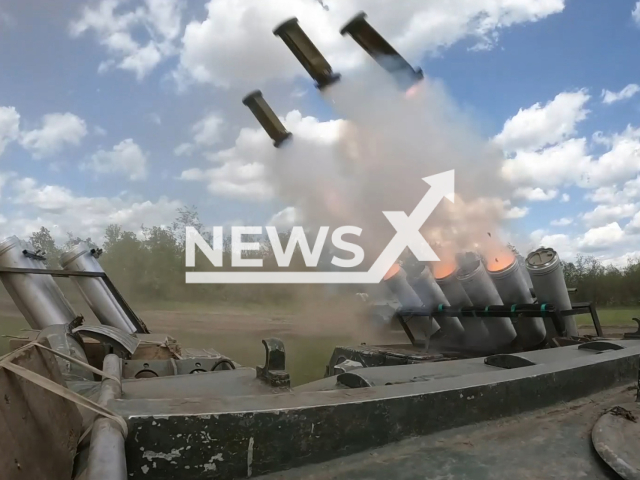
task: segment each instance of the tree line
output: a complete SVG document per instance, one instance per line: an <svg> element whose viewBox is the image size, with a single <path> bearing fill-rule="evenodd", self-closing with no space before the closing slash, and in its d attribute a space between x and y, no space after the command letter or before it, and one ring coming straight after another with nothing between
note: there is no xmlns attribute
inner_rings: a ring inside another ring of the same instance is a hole
<svg viewBox="0 0 640 480"><path fill-rule="evenodd" d="M200 221L195 206L178 210L176 220L168 227L142 227L142 236L116 225L108 225L102 239L80 238L70 232L64 244L58 245L49 231L44 227L31 235L30 240L36 249L44 251L50 268L59 268L59 256L66 249L82 241L94 246L100 245L104 252L100 259L101 265L116 285L127 298L136 301L151 302L160 300L173 302L285 304L304 298L324 296L327 290L318 285L186 285L185 280L185 226L195 227L205 239L212 240ZM563 263L567 286L579 289L572 297L574 301L593 301L600 306L632 306L640 304L640 259L631 259L625 267L605 266L593 257L580 255L575 261ZM269 244L263 244L261 250L253 254L262 257L266 269L278 269ZM299 250L293 256L290 269L301 270L306 268ZM196 252L196 269L207 270L208 260L200 253ZM224 265L230 266L230 247L225 241ZM281 233L281 245L287 245L289 234ZM345 293L355 293L356 289L340 287Z"/></svg>

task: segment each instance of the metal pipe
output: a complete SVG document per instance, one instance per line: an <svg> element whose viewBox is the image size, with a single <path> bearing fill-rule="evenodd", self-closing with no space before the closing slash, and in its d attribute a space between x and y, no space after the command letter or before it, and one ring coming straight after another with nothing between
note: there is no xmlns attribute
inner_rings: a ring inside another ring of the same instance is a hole
<svg viewBox="0 0 640 480"><path fill-rule="evenodd" d="M321 90L334 83L340 79L340 74L334 72L328 62L299 25L297 18L294 17L286 21L273 30L274 35L279 36L306 70L316 83L316 87Z"/></svg>
<svg viewBox="0 0 640 480"><path fill-rule="evenodd" d="M458 317L465 331L464 343L468 347L481 350L489 350L491 343L489 332L483 320L479 318L472 318ZM467 294L456 276L454 271L448 275L442 278L437 278L436 281L448 301L449 305L456 308L469 307L473 305Z"/></svg>
<svg viewBox="0 0 640 480"><path fill-rule="evenodd" d="M522 255L518 254L516 256L519 265L519 269L524 279L526 284L529 289L533 289L533 284L530 276L528 271L526 267L526 261L525 259Z"/></svg>
<svg viewBox="0 0 640 480"><path fill-rule="evenodd" d="M274 146L277 148L285 141L291 137L292 135L285 127L266 101L263 96L261 90L255 90L243 98L243 104L248 107L266 132L274 142Z"/></svg>
<svg viewBox="0 0 640 480"><path fill-rule="evenodd" d="M88 480L124 480L128 479L124 444L125 439L119 425L114 420L98 416L94 421L92 430L88 464ZM122 398L121 384L111 379L104 378L102 382L98 402L101 405L106 407L110 400ZM115 355L111 354L104 357L103 370L122 381L122 370L120 358Z"/></svg>
<svg viewBox="0 0 640 480"><path fill-rule="evenodd" d="M440 305L451 306L435 279L430 269L426 267L416 275L408 277L409 284L422 301L424 307L431 310L435 309ZM444 334L454 341L460 339L464 336L465 331L459 319L455 317L446 317L438 319Z"/></svg>
<svg viewBox="0 0 640 480"><path fill-rule="evenodd" d="M501 305L502 301L498 292L480 259L474 262L466 262L463 268L459 268L456 275L474 306ZM517 334L513 325L509 318L499 317L485 318L485 324L489 332L491 338L496 348L500 349L509 346L516 338Z"/></svg>
<svg viewBox="0 0 640 480"><path fill-rule="evenodd" d="M77 316L51 275L21 274L5 273L0 275L1 280L12 299L31 327L40 330L52 325L63 325L72 322ZM12 268L46 269L43 257L34 255L33 247L29 244L12 235L0 243L0 266Z"/></svg>
<svg viewBox="0 0 640 480"><path fill-rule="evenodd" d="M393 75L401 85L403 89L407 89L423 79L424 75L423 71L419 68L414 69L366 20L367 14L361 11L343 27L340 32L343 35L349 34L380 66Z"/></svg>
<svg viewBox="0 0 640 480"><path fill-rule="evenodd" d="M514 258L513 262L505 268L497 271L489 271L489 275L493 282L502 300L506 304L530 304L534 301L524 276L517 258ZM535 318L518 318L514 319L514 323L515 329L518 335L518 340L525 349L530 349L539 346L545 342L547 335L545 324L542 318L539 317Z"/></svg>
<svg viewBox="0 0 640 480"><path fill-rule="evenodd" d="M386 275L384 279L385 284L389 289L397 298L398 302L402 305L403 309L422 308L424 303L408 283L406 273L399 265L395 264ZM431 337L440 330L440 326L436 320L432 318L423 316L415 317L420 323L420 331L426 338L429 327L427 320L431 321L430 329Z"/></svg>
<svg viewBox="0 0 640 480"><path fill-rule="evenodd" d="M135 333L137 330L124 311L115 299L101 278L81 277L73 277L72 280L79 289L83 297L95 315L102 324L118 328L128 333ZM76 271L103 272L102 267L95 256L95 252L85 242L81 242L62 254L60 258L61 267L65 270Z"/></svg>
<svg viewBox="0 0 640 480"><path fill-rule="evenodd" d="M538 302L552 304L561 310L571 310L571 301L568 293L561 261L556 251L550 248L543 247L529 254L526 260L526 266L531 278ZM579 336L578 330L574 316L567 316L563 318L567 336Z"/></svg>

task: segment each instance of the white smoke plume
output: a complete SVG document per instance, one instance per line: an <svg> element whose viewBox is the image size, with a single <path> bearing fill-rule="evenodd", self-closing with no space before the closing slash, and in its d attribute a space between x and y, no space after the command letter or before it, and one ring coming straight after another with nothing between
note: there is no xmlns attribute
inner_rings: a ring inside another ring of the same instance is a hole
<svg viewBox="0 0 640 480"><path fill-rule="evenodd" d="M327 123L326 144L318 144L317 138L311 139L305 129L304 120L296 129L292 141L271 155L266 169L278 197L300 209L309 227L353 225L363 229L362 238L358 241L365 249L368 261L373 261L395 233L382 211L404 211L410 214L429 187L421 178L455 169L456 195L455 205L444 199L421 230L429 242L451 243L457 251L476 247L488 240L487 232L497 232L505 213L503 197L508 195L508 187L500 176L503 154L497 147L477 133L472 123L456 107L441 84L429 78L424 79L407 93L399 89L393 78L372 61L368 68L344 78L326 89L322 94L344 120Z"/></svg>

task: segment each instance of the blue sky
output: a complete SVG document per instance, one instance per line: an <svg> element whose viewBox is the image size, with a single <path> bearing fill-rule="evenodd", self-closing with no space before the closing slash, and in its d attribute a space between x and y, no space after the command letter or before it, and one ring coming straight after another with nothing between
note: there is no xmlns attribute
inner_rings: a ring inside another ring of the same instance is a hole
<svg viewBox="0 0 640 480"><path fill-rule="evenodd" d="M543 242L556 247L568 258L582 252L619 264L636 252L640 220L640 189L634 190L640 164L640 118L640 64L633 59L640 37L640 11L635 0L490 0L452 2L361 0L327 1L328 13L313 0L143 0L101 0L85 2L56 2L56 8L38 0L0 3L0 233L24 236L44 224L62 239L68 230L97 239L107 223L121 223L134 231L144 224L169 224L180 205L197 205L205 224L237 223L262 224L289 205L270 190L258 168L241 164L238 149L220 157L219 153L233 147L242 128L256 129L256 124L240 101L245 93L260 87L279 116L296 109L325 123L337 116L312 86L307 76L270 30L280 21L295 15L335 67L345 75L357 70L363 56L352 43L337 37L336 29L358 10L366 10L371 21L413 64L419 64L430 77L441 80L456 103L473 118L477 130L489 141L496 138L511 166L506 172L513 191L511 218L506 228L528 240L527 247ZM611 92L604 104L603 89Z"/></svg>

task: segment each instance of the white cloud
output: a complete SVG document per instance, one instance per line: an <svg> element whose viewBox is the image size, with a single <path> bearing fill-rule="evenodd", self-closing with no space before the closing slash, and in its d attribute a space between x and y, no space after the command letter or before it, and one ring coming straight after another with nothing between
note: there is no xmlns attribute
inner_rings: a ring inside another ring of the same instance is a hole
<svg viewBox="0 0 640 480"><path fill-rule="evenodd" d="M194 134L194 140L196 144L204 146L212 146L218 143L221 138L221 130L224 122L221 116L217 113L211 113L203 118L193 126L192 130Z"/></svg>
<svg viewBox="0 0 640 480"><path fill-rule="evenodd" d="M616 205L598 205L593 211L583 214L582 218L585 224L589 227L597 227L627 218L632 217L639 209L639 205L635 204L618 204Z"/></svg>
<svg viewBox="0 0 640 480"><path fill-rule="evenodd" d="M25 178L12 182L13 195L11 201L23 210L29 210L9 219L1 229L4 234L10 235L27 236L42 226L49 228L57 239L66 240L67 231L83 237L88 236L99 242L108 224L118 224L131 231L141 235L141 226L168 226L175 219L177 209L182 206L182 202L161 197L155 202L138 198L128 198L123 196L111 197L88 197L78 196L66 187L51 185L39 185L34 179Z"/></svg>
<svg viewBox="0 0 640 480"><path fill-rule="evenodd" d="M191 127L191 132L193 136L193 143L183 143L174 149L175 156L191 155L200 150L214 146L221 141L224 121L221 115L216 111L205 116Z"/></svg>
<svg viewBox="0 0 640 480"><path fill-rule="evenodd" d="M632 17L636 24L640 26L640 1L636 3L634 8L632 12Z"/></svg>
<svg viewBox="0 0 640 480"><path fill-rule="evenodd" d="M601 204L621 204L640 199L640 175L634 179L628 181L623 184L622 188L619 188L615 185L600 187L586 195L586 199Z"/></svg>
<svg viewBox="0 0 640 480"><path fill-rule="evenodd" d="M495 137L495 142L508 152L537 150L549 145L554 145L569 138L576 133L576 124L586 118L589 111L584 107L590 98L585 89L575 92L564 92L557 95L554 99L543 106L539 102L526 109L520 109L516 115L505 122L502 132Z"/></svg>
<svg viewBox="0 0 640 480"><path fill-rule="evenodd" d="M302 219L300 211L294 207L287 207L281 211L276 214L272 216L268 223L269 226L274 226L281 230L286 230L291 228L302 224Z"/></svg>
<svg viewBox="0 0 640 480"><path fill-rule="evenodd" d="M525 217L529 212L529 208L527 207L513 207L506 211L505 216L506 219L519 219Z"/></svg>
<svg viewBox="0 0 640 480"><path fill-rule="evenodd" d="M583 236L579 238L577 244L580 249L585 252L593 252L605 250L615 246L623 241L624 237L624 232L617 222L613 222L607 225L590 229Z"/></svg>
<svg viewBox="0 0 640 480"><path fill-rule="evenodd" d="M551 189L546 191L540 188L522 187L515 190L514 195L515 198L521 198L525 199L529 201L548 201L556 198L558 194L558 190Z"/></svg>
<svg viewBox="0 0 640 480"><path fill-rule="evenodd" d="M131 139L127 139L114 146L111 151L100 150L92 155L90 162L83 166L98 173L104 173L108 174L113 173L126 175L131 181L144 180L147 175L147 166L148 160L147 156L137 144Z"/></svg>
<svg viewBox="0 0 640 480"><path fill-rule="evenodd" d="M569 260L576 256L575 240L567 234L543 234L540 238L539 233L533 237L535 248L542 247L549 247L554 249L564 261Z"/></svg>
<svg viewBox="0 0 640 480"><path fill-rule="evenodd" d="M631 98L635 95L640 92L640 86L636 84L629 84L620 91L618 92L614 92L607 90L602 90L602 103L609 105L610 104Z"/></svg>
<svg viewBox="0 0 640 480"><path fill-rule="evenodd" d="M597 161L591 163L586 171L588 174L586 179L588 186L602 186L628 180L636 176L640 170L640 128L635 129L629 126L622 133L616 134L609 138L611 145L611 149L600 157Z"/></svg>
<svg viewBox="0 0 640 480"><path fill-rule="evenodd" d="M427 51L433 52L451 45L464 38L472 37L485 46L493 45L501 29L517 24L536 21L564 10L564 0L480 0L461 2L427 2L423 0L398 1L390 11L388 2L380 0L344 0L332 2L327 12L318 2L307 0L211 0L206 4L207 18L202 21L195 20L189 23L185 30L177 77L224 86L234 83L258 84L266 79L289 77L303 74L303 70L280 40L273 36L272 30L283 21L295 16L309 36L337 70L344 70L361 64L366 55L353 43L339 34L340 28L360 10L366 10L373 25L404 55L411 61L416 61Z"/></svg>
<svg viewBox="0 0 640 480"><path fill-rule="evenodd" d="M609 150L595 159L588 151L586 138L571 138L557 145L551 146L538 151L520 151L503 163L502 172L503 177L517 186L548 188L574 184L584 188L594 188L623 182L636 177L640 168L640 129L628 126L624 131L605 138L610 146Z"/></svg>
<svg viewBox="0 0 640 480"><path fill-rule="evenodd" d="M182 31L182 11L186 3L184 0L146 0L142 2L129 2L125 0L102 0L93 6L84 6L78 18L70 24L70 34L74 37L78 37L90 31L94 32L100 44L106 48L109 58L99 64L99 72L103 73L116 66L121 69L133 72L140 81L162 61L178 52L176 43Z"/></svg>
<svg viewBox="0 0 640 480"><path fill-rule="evenodd" d="M551 227L552 226L567 226L572 224L573 223L573 219L568 217L562 217L564 218L557 219L550 222Z"/></svg>
<svg viewBox="0 0 640 480"><path fill-rule="evenodd" d="M207 158L216 166L208 170L192 169L182 172L181 180L207 182L209 192L215 196L239 199L249 201L264 201L274 197L274 184L278 179L268 178L265 166L274 163L276 156L276 152L269 137L261 128L254 129L246 128L241 130L234 146L228 149L209 154ZM309 148L331 145L338 140L343 122L339 120L321 122L313 117L303 117L299 111L292 111L282 120L290 131L301 141L308 142Z"/></svg>
<svg viewBox="0 0 640 480"><path fill-rule="evenodd" d="M215 196L247 201L262 201L272 199L274 195L273 188L266 182L264 165L257 163L244 164L238 161L229 161L220 167L204 171L197 169L191 169L182 172L180 179L188 181L208 181L208 191Z"/></svg>
<svg viewBox="0 0 640 480"><path fill-rule="evenodd" d="M68 113L53 113L42 116L42 128L27 131L23 131L20 136L20 144L26 149L32 153L33 157L38 159L54 155L58 153L67 145L78 146L83 138L87 135L87 127L85 121L76 115Z"/></svg>
<svg viewBox="0 0 640 480"><path fill-rule="evenodd" d="M565 193L563 193L561 198L561 202L564 203L565 203L569 202L571 198L569 194Z"/></svg>
<svg viewBox="0 0 640 480"><path fill-rule="evenodd" d="M19 132L19 128L20 116L14 107L0 107L0 155L2 155L7 145L18 138Z"/></svg>
<svg viewBox="0 0 640 480"><path fill-rule="evenodd" d="M517 152L514 158L505 160L502 169L503 176L514 184L543 188L550 188L579 181L589 169L591 159L587 152L586 141L583 137L575 139L569 139L558 145L549 147L538 152L526 151Z"/></svg>

